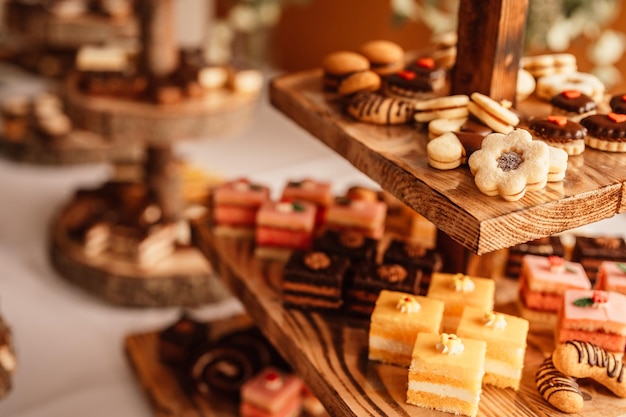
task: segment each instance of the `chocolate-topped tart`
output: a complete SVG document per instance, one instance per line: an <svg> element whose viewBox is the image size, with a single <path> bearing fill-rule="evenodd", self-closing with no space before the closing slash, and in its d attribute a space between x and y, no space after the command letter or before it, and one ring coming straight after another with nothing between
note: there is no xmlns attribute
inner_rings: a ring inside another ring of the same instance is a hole
<svg viewBox="0 0 626 417"><path fill-rule="evenodd" d="M445 86L447 71L436 63L435 60L429 57L423 57L416 60L400 71L386 76L383 83L385 91L388 95L395 97L412 100L421 100L434 97L439 94Z"/></svg>
<svg viewBox="0 0 626 417"><path fill-rule="evenodd" d="M583 118L596 113L597 111L597 103L591 97L576 90L567 90L553 96L550 100L552 107L552 113L556 115L564 115L573 121L578 122Z"/></svg>
<svg viewBox="0 0 626 417"><path fill-rule="evenodd" d="M611 112L607 114L600 114L592 115L582 119L580 123L587 129L587 135L585 141L587 146L603 151L616 152L626 152L626 114Z"/></svg>
<svg viewBox="0 0 626 417"><path fill-rule="evenodd" d="M579 123L573 121L562 115L553 115L543 118L537 118L529 121L528 126L534 137L538 139L542 140L551 146L563 149L570 155L580 155L585 149L585 138L587 133L587 129Z"/></svg>

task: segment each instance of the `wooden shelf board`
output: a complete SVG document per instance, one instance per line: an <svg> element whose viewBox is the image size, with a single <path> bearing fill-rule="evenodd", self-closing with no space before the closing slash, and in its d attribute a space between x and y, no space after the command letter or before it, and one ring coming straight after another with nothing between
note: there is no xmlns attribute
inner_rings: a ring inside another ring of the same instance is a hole
<svg viewBox="0 0 626 417"><path fill-rule="evenodd" d="M214 237L205 219L197 219L192 222L193 240L210 260L216 271L246 308L249 315L266 336L324 404L332 416L399 416L444 417L448 414L406 404L405 395L408 378L406 369L369 361L367 357L368 336L367 323L354 321L340 315L325 315L282 308L280 291L276 289L282 273L282 265L273 262L261 261L253 256L253 243L249 241ZM551 335L529 335L522 388L517 392L486 386L481 397L479 416L526 416L557 417L563 414L547 404L539 395L534 382L534 376L538 366L553 350L553 339ZM594 385L586 385L582 388L588 394L588 400L580 416L598 416L615 415L615 410L626 408L626 399L619 399ZM498 311L513 313L516 282L509 280L498 280Z"/></svg>
<svg viewBox="0 0 626 417"><path fill-rule="evenodd" d="M379 126L358 122L342 111L341 102L334 94L323 92L321 82L322 72L320 68L276 77L270 82L270 100L275 107L379 184L428 219L453 239L477 254L483 254L608 218L626 210L624 184L626 180L626 155L587 149L582 155L570 157L565 181L548 184L544 190L528 193L518 202L508 202L498 197L490 197L483 194L476 188L473 177L466 166L447 171L440 171L428 166L426 152L427 134L410 125L392 126ZM520 114L542 110L541 103L520 104Z"/></svg>

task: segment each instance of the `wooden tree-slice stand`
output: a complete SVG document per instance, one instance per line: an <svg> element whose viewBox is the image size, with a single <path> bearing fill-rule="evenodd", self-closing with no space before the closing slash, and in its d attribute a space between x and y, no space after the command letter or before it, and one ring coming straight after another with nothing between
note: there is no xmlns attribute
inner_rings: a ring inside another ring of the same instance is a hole
<svg viewBox="0 0 626 417"><path fill-rule="evenodd" d="M235 94L226 90L208 93L201 98L186 98L175 104L161 105L146 101L104 96L90 96L79 90L76 76L69 76L66 94L69 115L77 126L100 135L104 140L117 145L127 144L141 146L146 150L145 181L150 194L162 212L162 221L175 222L182 219L183 204L180 200L180 176L172 149L174 143L179 140L198 139L231 134L245 128L251 120L259 96ZM184 253L164 260L147 272L131 262L105 256L94 261L84 257L68 238L68 231L61 214L52 225L51 254L53 263L64 277L112 302L137 306L172 305L196 305L215 301L228 295L204 263L198 271L197 253L190 255L196 248L185 248ZM139 67L147 74L148 82L168 78L179 66L179 52L175 41L173 0L141 0L140 5L142 48Z"/></svg>
<svg viewBox="0 0 626 417"><path fill-rule="evenodd" d="M124 42L129 43L137 40L139 33L139 25L136 17L132 14L124 18L114 18L92 13L86 13L70 18L61 18L45 10L41 4L30 4L17 1L6 1L5 21L10 32L14 33L27 42L35 45L69 49L77 49L83 45L107 42Z"/></svg>
<svg viewBox="0 0 626 417"><path fill-rule="evenodd" d="M207 218L193 221L194 240L235 295L241 299L248 312L266 336L300 375L306 375L306 383L334 416L443 416L447 414L410 405L405 402L408 373L404 368L368 361L368 322L355 321L339 314L325 315L283 308L280 293L275 284L281 281L282 270L279 264L263 261L254 256L253 241L214 237ZM553 335L531 333L528 338L524 372L520 390L500 389L485 385L479 405L479 416L528 416L555 417L563 415L542 399L535 386L534 377L538 367L554 348ZM581 382L582 389L588 395L582 412L574 415L595 417L614 415L626 406L626 399L620 399L600 386L590 382ZM497 279L496 311L516 314L517 280ZM184 416L189 414L171 414L175 416Z"/></svg>
<svg viewBox="0 0 626 417"><path fill-rule="evenodd" d="M0 154L11 160L27 163L46 165L72 165L123 160L127 161L140 160L144 149L138 144L116 144L103 140L100 136L84 130L77 130L70 133L59 140L52 143L48 143L40 138L32 136L20 141L8 140L0 135Z"/></svg>

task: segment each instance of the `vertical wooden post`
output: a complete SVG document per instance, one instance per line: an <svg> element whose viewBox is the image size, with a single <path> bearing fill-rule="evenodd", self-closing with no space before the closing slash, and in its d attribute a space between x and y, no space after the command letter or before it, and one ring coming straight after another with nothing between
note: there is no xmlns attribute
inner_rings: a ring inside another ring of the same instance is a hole
<svg viewBox="0 0 626 417"><path fill-rule="evenodd" d="M515 104L515 97L518 69L522 52L529 0L461 0L459 5L457 62L453 71L451 88L453 94L469 94L479 92L487 95L496 100L508 100Z"/></svg>
<svg viewBox="0 0 626 417"><path fill-rule="evenodd" d="M150 77L159 78L164 78L172 74L179 67L179 51L176 34L175 25L175 9L173 0L140 0L140 20L142 49L141 58L143 67L148 73Z"/></svg>
<svg viewBox="0 0 626 417"><path fill-rule="evenodd" d="M162 145L148 145L146 152L145 175L149 192L162 210L162 219L167 222L179 220L182 212L182 204L180 192L180 184L181 176L179 170L179 166L173 154L172 146L168 144Z"/></svg>

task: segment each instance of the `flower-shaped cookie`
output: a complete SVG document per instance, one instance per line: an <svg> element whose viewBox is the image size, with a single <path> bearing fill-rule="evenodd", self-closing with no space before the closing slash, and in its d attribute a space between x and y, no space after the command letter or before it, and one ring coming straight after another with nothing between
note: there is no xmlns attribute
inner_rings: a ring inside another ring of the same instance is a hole
<svg viewBox="0 0 626 417"><path fill-rule="evenodd" d="M507 201L515 201L521 199L527 191L540 190L546 186L550 164L550 153L548 145L540 141L533 141L532 136L527 130L517 129L508 134L492 133L483 140L481 149L474 152L468 159L468 164L477 186L482 193L491 196L499 195Z"/></svg>

